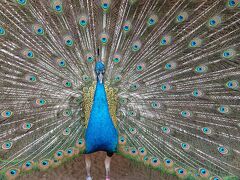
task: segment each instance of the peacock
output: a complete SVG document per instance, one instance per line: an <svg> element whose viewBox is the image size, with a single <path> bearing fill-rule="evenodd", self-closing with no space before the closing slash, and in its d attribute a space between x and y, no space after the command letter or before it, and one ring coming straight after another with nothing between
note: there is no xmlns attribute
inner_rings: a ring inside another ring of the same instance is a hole
<svg viewBox="0 0 240 180"><path fill-rule="evenodd" d="M90 170L91 162L90 156L92 152L105 151L107 155L105 162L107 180L109 180L110 164L111 156L116 153L164 173L176 175L181 179L240 180L240 8L240 0L0 0L0 168L1 178L13 179L36 170L47 170L58 166L79 155L86 155L87 180L91 180Z"/></svg>

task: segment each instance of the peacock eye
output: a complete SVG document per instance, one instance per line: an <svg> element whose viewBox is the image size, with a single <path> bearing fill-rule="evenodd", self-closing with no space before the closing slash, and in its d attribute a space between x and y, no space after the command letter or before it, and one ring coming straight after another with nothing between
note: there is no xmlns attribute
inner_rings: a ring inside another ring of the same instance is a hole
<svg viewBox="0 0 240 180"><path fill-rule="evenodd" d="M151 165L154 165L152 166L157 167L160 163L159 159L155 157L152 157L151 160Z"/></svg>
<svg viewBox="0 0 240 180"><path fill-rule="evenodd" d="M1 112L1 116L4 118L8 118L12 116L13 115L12 111L8 110L3 110L5 111Z"/></svg>
<svg viewBox="0 0 240 180"><path fill-rule="evenodd" d="M63 130L63 135L67 136L68 135L69 135L71 131L70 128L67 128Z"/></svg>
<svg viewBox="0 0 240 180"><path fill-rule="evenodd" d="M104 11L107 11L109 9L110 5L110 1L108 0L102 0L101 6Z"/></svg>
<svg viewBox="0 0 240 180"><path fill-rule="evenodd" d="M22 127L23 130L27 130L31 129L32 125L32 124L28 122L24 122L26 123L23 123L21 127Z"/></svg>
<svg viewBox="0 0 240 180"><path fill-rule="evenodd" d="M222 56L224 59L228 59L232 60L236 55L236 51L233 49L226 49L228 50L224 50L222 54Z"/></svg>
<svg viewBox="0 0 240 180"><path fill-rule="evenodd" d="M80 148L84 147L85 143L84 139L82 138L78 138L76 142L76 146Z"/></svg>
<svg viewBox="0 0 240 180"><path fill-rule="evenodd" d="M235 80L230 80L232 81L228 81L226 84L227 88L234 89L232 90L237 90L239 87L239 82Z"/></svg>
<svg viewBox="0 0 240 180"><path fill-rule="evenodd" d="M34 58L34 54L32 50L28 49L24 49L22 52L23 57L28 58L26 59L30 59Z"/></svg>
<svg viewBox="0 0 240 180"><path fill-rule="evenodd" d="M81 139L79 139L78 144L82 144L83 142L83 140Z"/></svg>
<svg viewBox="0 0 240 180"><path fill-rule="evenodd" d="M136 71L140 72L144 70L145 66L145 64L143 63L139 63L141 64L137 64L136 69Z"/></svg>
<svg viewBox="0 0 240 180"><path fill-rule="evenodd" d="M36 76L34 75L26 75L25 78L26 81L31 82L36 82L37 80Z"/></svg>
<svg viewBox="0 0 240 180"><path fill-rule="evenodd" d="M61 0L52 0L51 3L51 5L53 9L56 13L61 13L63 11L62 2Z"/></svg>
<svg viewBox="0 0 240 180"><path fill-rule="evenodd" d="M134 51L135 52L140 50L142 45L140 41L134 41L132 45L132 51Z"/></svg>
<svg viewBox="0 0 240 180"><path fill-rule="evenodd" d="M119 136L119 141L118 139L119 144L123 145L126 144L126 140L125 136L121 135L123 136Z"/></svg>
<svg viewBox="0 0 240 180"><path fill-rule="evenodd" d="M120 141L123 142L125 141L124 137L120 137Z"/></svg>
<svg viewBox="0 0 240 180"><path fill-rule="evenodd" d="M107 40L104 36L102 39L103 44L104 43L108 42L107 41Z"/></svg>
<svg viewBox="0 0 240 180"><path fill-rule="evenodd" d="M30 50L28 53L28 57L33 57L33 54Z"/></svg>
<svg viewBox="0 0 240 180"><path fill-rule="evenodd" d="M135 117L136 116L136 112L130 110L129 112L128 110L128 115L132 117ZM132 130L135 128L130 128Z"/></svg>
<svg viewBox="0 0 240 180"><path fill-rule="evenodd" d="M113 62L116 64L120 62L121 60L121 55L119 54L114 54L113 58Z"/></svg>
<svg viewBox="0 0 240 180"><path fill-rule="evenodd" d="M168 165L169 163L170 165L171 161L170 159L166 159L165 161Z"/></svg>
<svg viewBox="0 0 240 180"><path fill-rule="evenodd" d="M192 48L196 48L201 46L202 44L202 39L198 38L195 38L191 40L189 44L189 47Z"/></svg>
<svg viewBox="0 0 240 180"><path fill-rule="evenodd" d="M5 34L5 29L4 28L0 26L0 36L4 36Z"/></svg>
<svg viewBox="0 0 240 180"><path fill-rule="evenodd" d="M65 87L70 88L72 87L72 83L70 81L66 80L65 79L62 83Z"/></svg>
<svg viewBox="0 0 240 180"><path fill-rule="evenodd" d="M165 83L161 85L161 90L164 91L169 91L173 88L172 87L170 84L166 83Z"/></svg>
<svg viewBox="0 0 240 180"><path fill-rule="evenodd" d="M181 13L177 15L176 19L177 23L181 23L187 20L188 18L188 13L186 12L181 12Z"/></svg>
<svg viewBox="0 0 240 180"><path fill-rule="evenodd" d="M188 111L182 111L181 114L183 117L191 117L192 116L192 112Z"/></svg>
<svg viewBox="0 0 240 180"><path fill-rule="evenodd" d="M186 174L186 170L182 168L177 168L176 171L177 174L180 175L185 175Z"/></svg>
<svg viewBox="0 0 240 180"><path fill-rule="evenodd" d="M56 5L55 7L56 11L60 11L61 10L61 6L60 5Z"/></svg>
<svg viewBox="0 0 240 180"><path fill-rule="evenodd" d="M177 16L177 18L178 22L182 22L184 18L182 17L184 16L181 15Z"/></svg>
<svg viewBox="0 0 240 180"><path fill-rule="evenodd" d="M86 53L86 59L88 63L92 63L94 61L94 57L92 53L88 53L87 55Z"/></svg>
<svg viewBox="0 0 240 180"><path fill-rule="evenodd" d="M108 4L106 3L105 3L102 5L104 9L108 8Z"/></svg>
<svg viewBox="0 0 240 180"><path fill-rule="evenodd" d="M79 25L83 27L86 27L88 23L88 16L84 15L83 15L79 18L78 22L79 20Z"/></svg>
<svg viewBox="0 0 240 180"><path fill-rule="evenodd" d="M181 148L185 150L189 150L190 149L190 145L186 143L181 143Z"/></svg>
<svg viewBox="0 0 240 180"><path fill-rule="evenodd" d="M130 127L129 130L131 134L136 134L137 131L136 128Z"/></svg>
<svg viewBox="0 0 240 180"><path fill-rule="evenodd" d="M12 148L12 144L14 144L10 141L7 141L3 143L1 147L2 147L3 150L8 150Z"/></svg>
<svg viewBox="0 0 240 180"><path fill-rule="evenodd" d="M131 24L130 21L126 21L123 25L123 30L125 33L129 32L131 28Z"/></svg>
<svg viewBox="0 0 240 180"><path fill-rule="evenodd" d="M45 105L46 103L46 101L45 100L41 98L42 99L36 99L35 101L36 105L41 106Z"/></svg>
<svg viewBox="0 0 240 180"><path fill-rule="evenodd" d="M203 133L209 135L213 132L212 131L211 129L207 127L203 127L202 130Z"/></svg>
<svg viewBox="0 0 240 180"><path fill-rule="evenodd" d="M160 107L160 103L155 101L151 103L152 108L156 109Z"/></svg>
<svg viewBox="0 0 240 180"><path fill-rule="evenodd" d="M216 23L217 22L213 19L212 18L209 22L210 25L215 25Z"/></svg>
<svg viewBox="0 0 240 180"><path fill-rule="evenodd" d="M120 82L122 78L121 75L116 75L114 78L115 83L116 82Z"/></svg>
<svg viewBox="0 0 240 180"><path fill-rule="evenodd" d="M172 65L168 63L165 65L166 70L167 69L171 69Z"/></svg>
<svg viewBox="0 0 240 180"><path fill-rule="evenodd" d="M89 76L85 75L84 74L82 78L84 82L90 82L91 80L91 78Z"/></svg>
<svg viewBox="0 0 240 180"><path fill-rule="evenodd" d="M115 57L114 59L113 57L113 62L116 63L117 63L121 60L119 58Z"/></svg>
<svg viewBox="0 0 240 180"><path fill-rule="evenodd" d="M149 159L148 155L147 157L146 155L144 158L144 161L148 161Z"/></svg>
<svg viewBox="0 0 240 180"><path fill-rule="evenodd" d="M227 5L227 7L231 8L235 8L237 6L238 0L228 0Z"/></svg>
<svg viewBox="0 0 240 180"><path fill-rule="evenodd" d="M63 116L64 116L68 117L72 115L72 111L69 109L67 109L63 111Z"/></svg>
<svg viewBox="0 0 240 180"><path fill-rule="evenodd" d="M165 127L161 127L161 128L163 132L164 133L169 134L171 132L170 128L163 126Z"/></svg>
<svg viewBox="0 0 240 180"><path fill-rule="evenodd" d="M204 168L200 168L199 171L200 176L203 177L208 177L209 173L207 172L209 171Z"/></svg>
<svg viewBox="0 0 240 180"><path fill-rule="evenodd" d="M48 166L48 161L42 161L42 165L46 166L47 164Z"/></svg>
<svg viewBox="0 0 240 180"><path fill-rule="evenodd" d="M206 170L204 169L202 169L200 170L201 174L206 174Z"/></svg>
<svg viewBox="0 0 240 180"><path fill-rule="evenodd" d="M208 69L207 66L204 65L200 65L196 67L195 70L196 73L206 73Z"/></svg>
<svg viewBox="0 0 240 180"><path fill-rule="evenodd" d="M59 67L66 67L66 63L65 60L61 58L57 58L56 60L56 64L57 63Z"/></svg>
<svg viewBox="0 0 240 180"><path fill-rule="evenodd" d="M215 16L211 18L210 18L208 22L208 26L214 28L221 24L222 20L220 16Z"/></svg>
<svg viewBox="0 0 240 180"><path fill-rule="evenodd" d="M70 157L74 155L75 151L74 148L68 148L65 152L66 155Z"/></svg>
<svg viewBox="0 0 240 180"><path fill-rule="evenodd" d="M120 97L119 100L120 104L124 105L127 104L127 99L122 97Z"/></svg>
<svg viewBox="0 0 240 180"><path fill-rule="evenodd" d="M108 43L109 39L109 38L108 34L104 33L103 32L100 36L101 43L104 45L106 45Z"/></svg>
<svg viewBox="0 0 240 180"><path fill-rule="evenodd" d="M224 155L228 154L229 150L228 152L228 149L222 146L218 147L218 150L220 154Z"/></svg>
<svg viewBox="0 0 240 180"><path fill-rule="evenodd" d="M161 46L170 45L172 41L172 37L168 35L164 36L163 36L160 42L160 44Z"/></svg>
<svg viewBox="0 0 240 180"><path fill-rule="evenodd" d="M136 156L138 152L136 148L132 147L130 147L128 151L129 151L130 154L134 156L135 154Z"/></svg>
<svg viewBox="0 0 240 180"><path fill-rule="evenodd" d="M87 58L88 62L93 62L93 57L89 57Z"/></svg>
<svg viewBox="0 0 240 180"><path fill-rule="evenodd" d="M29 163L28 161L26 164L26 167L30 167L31 165L30 161Z"/></svg>
<svg viewBox="0 0 240 180"><path fill-rule="evenodd" d="M180 169L178 171L179 174L183 174L184 172L184 170Z"/></svg>
<svg viewBox="0 0 240 180"><path fill-rule="evenodd" d="M134 83L130 85L130 89L131 91L135 91L141 86L139 84L135 83Z"/></svg>
<svg viewBox="0 0 240 180"><path fill-rule="evenodd" d="M17 3L21 5L26 5L27 1L28 0L17 0Z"/></svg>
<svg viewBox="0 0 240 180"><path fill-rule="evenodd" d="M172 61L170 62L165 65L165 69L167 70L171 70L176 68L177 66L178 65L174 62Z"/></svg>
<svg viewBox="0 0 240 180"><path fill-rule="evenodd" d="M197 41L192 41L191 44L192 47L195 47L197 43L195 42Z"/></svg>
<svg viewBox="0 0 240 180"><path fill-rule="evenodd" d="M219 112L225 114L229 114L230 112L230 108L227 106L221 105L218 109Z"/></svg>
<svg viewBox="0 0 240 180"><path fill-rule="evenodd" d="M202 97L203 96L203 92L201 90L195 89L194 90L192 93L193 96L196 97Z"/></svg>
<svg viewBox="0 0 240 180"><path fill-rule="evenodd" d="M69 35L65 35L63 38L65 45L69 47L73 46L74 42L71 36Z"/></svg>
<svg viewBox="0 0 240 180"><path fill-rule="evenodd" d="M210 180L221 180L223 179L217 176L213 176L213 178L212 176Z"/></svg>
<svg viewBox="0 0 240 180"><path fill-rule="evenodd" d="M37 35L44 35L44 30L42 26L38 24L34 24L32 27L32 31Z"/></svg>
<svg viewBox="0 0 240 180"><path fill-rule="evenodd" d="M5 178L8 179L16 179L16 178L19 174L20 170L19 169L11 168L12 169L7 169L9 170L5 171L5 176L6 174Z"/></svg>
<svg viewBox="0 0 240 180"><path fill-rule="evenodd" d="M167 43L166 39L163 38L161 41L161 44L164 45Z"/></svg>
<svg viewBox="0 0 240 180"><path fill-rule="evenodd" d="M158 16L156 15L151 15L148 20L147 22L149 26L151 26L157 23L158 19Z"/></svg>
<svg viewBox="0 0 240 180"><path fill-rule="evenodd" d="M87 22L86 20L80 20L80 25L82 26L86 26Z"/></svg>
<svg viewBox="0 0 240 180"><path fill-rule="evenodd" d="M122 28L126 31L129 31L129 26L126 25Z"/></svg>

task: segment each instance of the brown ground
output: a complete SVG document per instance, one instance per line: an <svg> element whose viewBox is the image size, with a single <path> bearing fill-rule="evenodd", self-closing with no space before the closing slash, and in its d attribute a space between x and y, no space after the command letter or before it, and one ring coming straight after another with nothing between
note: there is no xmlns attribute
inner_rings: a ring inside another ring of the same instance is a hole
<svg viewBox="0 0 240 180"><path fill-rule="evenodd" d="M112 159L111 168L111 180L176 180L179 178L169 175L161 174L160 172L149 169L146 166L138 164L119 155L114 155ZM24 175L23 177L20 177L20 180L85 180L86 173L85 170L84 158L85 157L81 156L54 169L55 170L51 170L44 172L34 172L28 175ZM105 174L104 162L105 154L104 152L98 152L93 154L92 159L92 168L91 173L92 171L93 180L104 180Z"/></svg>

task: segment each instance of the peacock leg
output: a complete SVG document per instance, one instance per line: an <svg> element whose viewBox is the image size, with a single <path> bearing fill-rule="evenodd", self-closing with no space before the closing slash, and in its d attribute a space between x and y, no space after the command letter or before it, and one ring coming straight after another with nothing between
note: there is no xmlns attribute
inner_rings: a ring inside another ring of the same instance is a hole
<svg viewBox="0 0 240 180"><path fill-rule="evenodd" d="M114 153L107 153L107 155L105 159L105 164L106 176L106 180L110 180L110 177L109 179L110 175L110 168L111 158L113 154Z"/></svg>
<svg viewBox="0 0 240 180"><path fill-rule="evenodd" d="M90 172L91 170L91 154L86 154L85 156L85 160L87 175L87 180L91 180L92 179L91 176Z"/></svg>

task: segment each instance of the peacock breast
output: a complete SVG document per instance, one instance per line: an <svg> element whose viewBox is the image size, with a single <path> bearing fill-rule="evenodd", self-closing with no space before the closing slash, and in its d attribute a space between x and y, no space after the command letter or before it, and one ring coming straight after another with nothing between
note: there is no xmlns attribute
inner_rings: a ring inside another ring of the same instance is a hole
<svg viewBox="0 0 240 180"><path fill-rule="evenodd" d="M113 95L111 91L107 88L105 88L104 84L99 82L97 82L95 89L93 100L91 107L90 113L89 114L89 118L87 123L87 127L85 135L86 147L86 153L90 153L98 151L116 152L118 141L118 133L113 121L112 115L110 114L114 114L114 110L116 111L116 107L114 108L114 103L111 99ZM106 89L108 93L108 96L105 90Z"/></svg>

